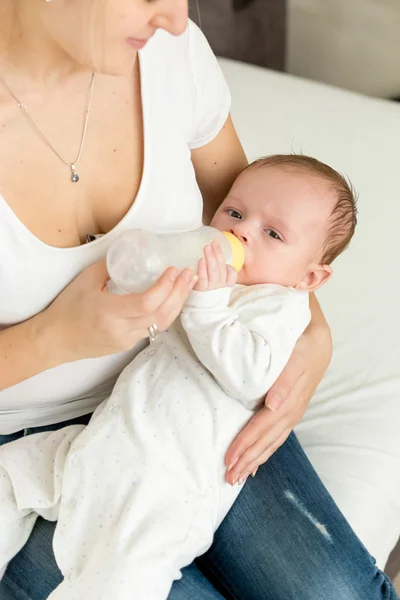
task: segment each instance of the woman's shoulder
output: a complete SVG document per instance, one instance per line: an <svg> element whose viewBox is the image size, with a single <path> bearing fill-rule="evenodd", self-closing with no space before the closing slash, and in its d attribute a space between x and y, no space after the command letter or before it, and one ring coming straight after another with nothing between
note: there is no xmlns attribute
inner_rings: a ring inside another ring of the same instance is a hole
<svg viewBox="0 0 400 600"><path fill-rule="evenodd" d="M198 54L207 54L215 59L205 36L197 25L193 21L189 20L188 25L184 33L176 37L162 29L158 29L153 37L142 52L147 55L152 55L158 62L163 59L165 63L174 57L175 61L169 65L173 69L182 65L190 65L193 59L195 60Z"/></svg>
<svg viewBox="0 0 400 600"><path fill-rule="evenodd" d="M171 89L175 83L179 85L181 93L185 82L194 92L201 83L203 72L207 72L212 65L216 65L217 61L204 35L194 22L189 21L188 27L182 35L174 36L162 29L158 30L142 52L142 58L148 65L150 73L147 73L147 78L152 77L160 86L165 82Z"/></svg>
<svg viewBox="0 0 400 600"><path fill-rule="evenodd" d="M190 136L188 140L190 147L194 148L208 143L219 131L228 116L230 105L230 94L218 62L204 34L193 22L189 21L188 27L182 35L176 37L159 29L142 52L142 64L145 68L141 75L147 80L141 82L152 86L152 97L158 99L164 108L169 108L183 120L186 114L190 122Z"/></svg>

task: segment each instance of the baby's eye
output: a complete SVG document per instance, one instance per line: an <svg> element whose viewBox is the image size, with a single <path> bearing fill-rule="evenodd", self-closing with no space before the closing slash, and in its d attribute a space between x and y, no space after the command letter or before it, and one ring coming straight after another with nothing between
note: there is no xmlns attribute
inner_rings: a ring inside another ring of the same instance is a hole
<svg viewBox="0 0 400 600"><path fill-rule="evenodd" d="M237 211L233 209L228 209L227 212L228 215L234 218L238 219L242 219L242 215Z"/></svg>
<svg viewBox="0 0 400 600"><path fill-rule="evenodd" d="M274 239L276 239L282 241L282 239L279 234L275 231L271 229L266 229L264 230L267 234L268 235Z"/></svg>

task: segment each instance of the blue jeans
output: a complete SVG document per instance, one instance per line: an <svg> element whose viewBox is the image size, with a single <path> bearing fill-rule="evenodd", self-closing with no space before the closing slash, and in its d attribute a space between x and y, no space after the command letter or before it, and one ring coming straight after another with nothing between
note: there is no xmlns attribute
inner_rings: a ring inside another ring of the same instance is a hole
<svg viewBox="0 0 400 600"><path fill-rule="evenodd" d="M384 573L377 569L372 558L356 536L320 480L295 437L292 433L285 444L259 469L255 478L249 478L240 496L216 533L214 542L210 550L193 564L183 570L183 578L174 584L168 600L321 600L399 600L393 586ZM54 524L39 518L28 542L10 564L0 585L0 600L44 600L62 579L52 551ZM27 434L46 429L56 429L68 423L63 423L54 426L30 430L9 436L0 436L0 445ZM73 423L87 423L88 417L73 420Z"/></svg>

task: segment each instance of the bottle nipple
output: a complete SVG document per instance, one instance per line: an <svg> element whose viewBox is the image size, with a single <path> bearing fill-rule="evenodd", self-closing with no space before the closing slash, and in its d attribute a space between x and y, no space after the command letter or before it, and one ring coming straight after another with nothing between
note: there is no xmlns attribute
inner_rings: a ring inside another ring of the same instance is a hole
<svg viewBox="0 0 400 600"><path fill-rule="evenodd" d="M244 249L243 245L238 238L231 233L226 231L220 232L225 236L231 247L232 255L232 265L238 273L242 268L244 263L245 257Z"/></svg>

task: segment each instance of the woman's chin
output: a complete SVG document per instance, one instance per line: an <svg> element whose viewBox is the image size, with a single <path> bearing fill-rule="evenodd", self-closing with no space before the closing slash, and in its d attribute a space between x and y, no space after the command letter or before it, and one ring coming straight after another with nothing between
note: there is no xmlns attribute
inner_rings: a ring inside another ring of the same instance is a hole
<svg viewBox="0 0 400 600"><path fill-rule="evenodd" d="M130 75L136 63L138 55L138 52L127 46L126 50L114 56L110 56L98 61L93 61L96 63L92 66L96 72L103 75L110 76L124 77Z"/></svg>

